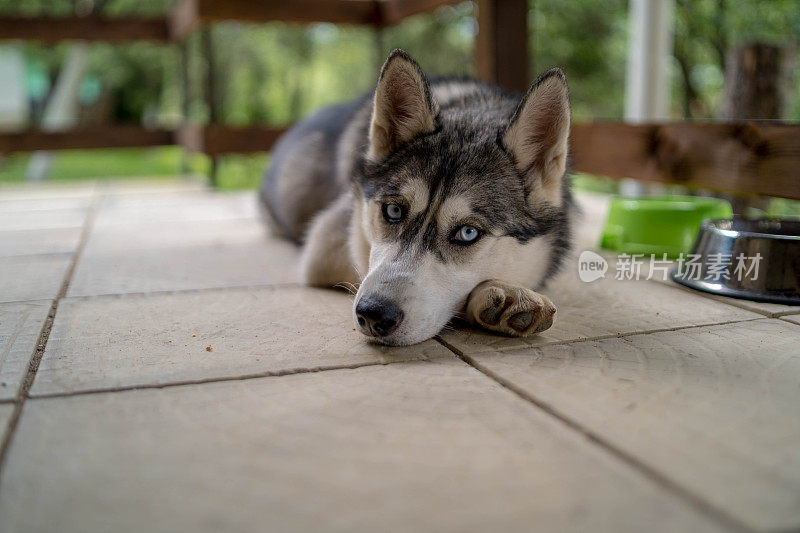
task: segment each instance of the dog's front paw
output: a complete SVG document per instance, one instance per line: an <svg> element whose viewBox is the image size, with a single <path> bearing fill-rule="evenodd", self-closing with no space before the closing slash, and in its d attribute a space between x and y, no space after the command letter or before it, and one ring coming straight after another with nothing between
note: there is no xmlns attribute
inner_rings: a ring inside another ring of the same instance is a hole
<svg viewBox="0 0 800 533"><path fill-rule="evenodd" d="M556 309L550 299L529 289L508 284L499 280L488 280L478 285L471 293L467 305L467 318L473 324L488 330L514 336L526 336L535 334L550 328L553 322Z"/></svg>

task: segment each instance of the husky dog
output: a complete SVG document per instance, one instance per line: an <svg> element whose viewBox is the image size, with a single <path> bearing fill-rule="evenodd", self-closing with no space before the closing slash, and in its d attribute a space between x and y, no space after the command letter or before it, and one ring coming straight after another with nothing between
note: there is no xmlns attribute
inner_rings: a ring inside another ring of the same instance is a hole
<svg viewBox="0 0 800 533"><path fill-rule="evenodd" d="M384 64L375 91L350 103L323 109L290 129L277 143L260 191L261 204L273 231L304 246L301 267L305 283L316 286L358 285L353 312L358 330L380 343L406 346L435 336L455 315L482 329L514 336L532 335L550 327L556 310L549 298L534 291L558 270L569 247L572 201L565 178L570 114L567 85L562 71L554 68L541 76L522 97L477 81L458 79L428 79L414 60L402 50L394 50Z"/></svg>

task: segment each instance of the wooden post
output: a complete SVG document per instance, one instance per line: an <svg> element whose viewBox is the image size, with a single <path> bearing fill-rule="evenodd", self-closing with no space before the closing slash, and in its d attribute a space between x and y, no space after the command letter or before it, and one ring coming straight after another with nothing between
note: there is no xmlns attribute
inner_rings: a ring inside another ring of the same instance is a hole
<svg viewBox="0 0 800 533"><path fill-rule="evenodd" d="M751 43L729 51L726 63L725 98L720 118L728 120L778 119L784 118L786 103L786 96L790 74L790 63L787 49L763 43ZM741 195L734 195L730 197L734 213L738 215L746 215L749 208L764 210L769 200L765 198L745 197Z"/></svg>
<svg viewBox="0 0 800 533"><path fill-rule="evenodd" d="M475 44L475 57L477 76L483 80L497 84L504 88L523 92L527 90L529 82L528 71L528 51L527 0L475 0L478 11L478 33Z"/></svg>
<svg viewBox="0 0 800 533"><path fill-rule="evenodd" d="M728 56L727 61L725 87L725 99L721 118L732 120L780 119L784 116L789 76L788 69L789 65L787 49L781 47L762 43L753 43L734 49Z"/></svg>
<svg viewBox="0 0 800 533"><path fill-rule="evenodd" d="M216 107L216 96L215 61L212 36L210 27L206 27L201 30L202 40L202 49L206 62L207 67L206 72L206 86L205 95L208 112L209 123L213 125L217 123L218 119ZM212 186L216 187L218 184L218 163L217 156L211 156L210 179Z"/></svg>
<svg viewBox="0 0 800 533"><path fill-rule="evenodd" d="M190 52L189 37L187 36L179 45L181 73L182 111L182 124L188 124L190 119L190 115L192 96L191 88L192 86L190 78ZM190 169L189 160L190 155L187 150L183 150L181 156L181 174L188 174Z"/></svg>

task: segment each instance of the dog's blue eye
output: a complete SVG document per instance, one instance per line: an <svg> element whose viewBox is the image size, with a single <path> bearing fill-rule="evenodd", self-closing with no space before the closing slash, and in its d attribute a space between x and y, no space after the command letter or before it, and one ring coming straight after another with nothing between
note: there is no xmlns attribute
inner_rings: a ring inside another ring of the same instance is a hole
<svg viewBox="0 0 800 533"><path fill-rule="evenodd" d="M387 221L391 223L395 223L401 221L404 215L404 209L399 204L393 203L384 203L383 206L383 213L384 217Z"/></svg>
<svg viewBox="0 0 800 533"><path fill-rule="evenodd" d="M456 232L454 236L454 240L459 243L464 244L468 244L472 243L476 241L480 235L480 231L476 228L471 226L466 225L459 228Z"/></svg>

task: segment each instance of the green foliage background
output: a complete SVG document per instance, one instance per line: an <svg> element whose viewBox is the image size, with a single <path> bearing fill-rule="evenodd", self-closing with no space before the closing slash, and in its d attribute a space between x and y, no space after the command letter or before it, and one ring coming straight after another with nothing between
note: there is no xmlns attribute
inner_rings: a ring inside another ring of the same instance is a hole
<svg viewBox="0 0 800 533"><path fill-rule="evenodd" d="M391 49L401 47L410 52L429 73L465 75L473 74L472 53L475 26L471 1L413 17L380 33L367 28L323 24L299 25L274 23L259 25L223 23L211 27L217 95L214 103L219 122L239 125L257 123L276 125L289 124L322 105L354 97L373 87L380 64ZM569 79L575 120L622 117L628 34L628 2L624 0L529 0L531 76L553 66L562 66ZM714 118L719 111L723 92L725 51L738 44L758 40L796 47L800 30L800 10L796 0L676 0L674 57L670 67L673 118ZM122 45L92 44L88 79L110 103L112 122L134 121L168 128L180 123L183 111L180 48L144 42ZM182 153L174 148L61 153L53 170L54 180L120 175L175 174L183 169ZM162 15L175 5L169 0L0 0L0 13L31 16L42 15L56 16L93 11L108 15ZM202 58L199 33L188 39L191 83L188 116L195 121L208 121L209 110L203 99L203 79L209 64ZM52 84L71 44L49 46L29 43L13 45L23 47L29 70ZM267 158L232 156L221 158L221 186L254 187ZM15 155L0 161L0 181L23 180L26 155ZM788 119L800 120L800 91L795 83L789 96ZM201 172L208 168L208 161L194 158L188 161L190 170Z"/></svg>

